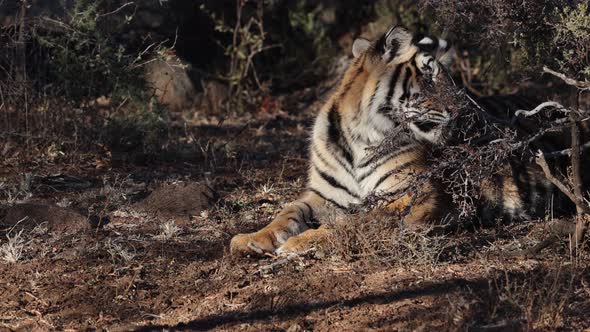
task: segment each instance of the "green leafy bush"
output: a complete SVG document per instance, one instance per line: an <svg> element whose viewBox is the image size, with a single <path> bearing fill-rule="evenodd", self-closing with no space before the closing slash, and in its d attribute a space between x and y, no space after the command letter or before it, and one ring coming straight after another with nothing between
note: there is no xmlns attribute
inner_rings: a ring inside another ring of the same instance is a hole
<svg viewBox="0 0 590 332"><path fill-rule="evenodd" d="M143 87L141 79L142 75L141 67L137 65L141 60L133 50L129 50L120 38L120 34L133 19L133 15L102 16L103 9L108 8L106 1L76 0L71 8L66 7L68 20L57 20L47 21L49 29L37 27L33 29L32 38L32 43L37 45L44 56L41 63L35 64L45 72L32 75L43 83L49 82L54 83L54 94L77 100L87 99L104 95L118 96L132 94L140 94Z"/></svg>
<svg viewBox="0 0 590 332"><path fill-rule="evenodd" d="M155 151L163 146L162 141L166 132L163 121L165 110L155 103L151 90L145 83L145 64L163 59L170 49L166 40L150 35L137 33L136 14L142 4L117 0L72 0L51 4L52 11L42 12L21 8L12 14L15 20L14 28L3 29L0 36L7 48L22 51L5 53L0 56L0 68L15 68L10 70L0 71L4 84L0 84L2 95L14 84L23 88L10 90L10 106L2 109L6 113L7 125L16 138L24 137L28 143L51 144L50 140L71 141L62 136L74 131L76 136L75 143L92 143L97 140L107 143L114 149L128 150L134 148L144 151ZM11 109L17 109L25 105L27 112L10 114ZM107 105L97 105L98 98L108 101ZM27 63L17 68L13 63ZM11 74L11 70L16 73L24 71L24 75Z"/></svg>

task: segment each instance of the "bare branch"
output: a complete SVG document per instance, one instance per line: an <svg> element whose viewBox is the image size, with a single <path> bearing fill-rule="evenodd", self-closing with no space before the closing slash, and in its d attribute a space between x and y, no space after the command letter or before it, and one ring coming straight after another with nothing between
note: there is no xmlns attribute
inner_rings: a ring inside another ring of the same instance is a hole
<svg viewBox="0 0 590 332"><path fill-rule="evenodd" d="M583 82L572 79L563 74L550 69L550 68L544 66L543 68L543 72L548 73L559 78L569 85L574 86L579 89L582 90L590 90L590 82Z"/></svg>
<svg viewBox="0 0 590 332"><path fill-rule="evenodd" d="M548 153L545 154L545 158L549 159L561 157L566 156L571 156L572 150L571 148L566 148L568 149L565 149ZM586 142L585 144L581 145L580 146L580 151L590 148L590 142Z"/></svg>
<svg viewBox="0 0 590 332"><path fill-rule="evenodd" d="M574 192L574 194L579 200L584 201L582 186L583 186L581 171L580 154L581 154L580 143L580 138L579 117L575 112L570 114L571 124L571 149L572 151L571 156L572 176L571 176ZM577 209L577 215L576 230L574 235L575 247L578 248L583 239L586 228L586 220L582 208L578 206Z"/></svg>
<svg viewBox="0 0 590 332"><path fill-rule="evenodd" d="M550 170L543 152L539 150L537 153L536 162L542 169L545 174L546 178L554 185L572 201L579 209L588 214L590 214L590 207L583 200L579 198L560 180L553 175Z"/></svg>
<svg viewBox="0 0 590 332"><path fill-rule="evenodd" d="M549 102L544 102L540 104L532 110L528 111L529 110L518 110L515 112L515 116L518 116L522 114L526 117L528 117L536 114L543 110L543 109L552 107L559 111L566 113L572 112L564 107L564 106L557 102L553 101L547 101Z"/></svg>
<svg viewBox="0 0 590 332"><path fill-rule="evenodd" d="M132 5L136 4L133 2L129 2L124 4L118 8L110 12L98 15L97 16L96 18L98 19L107 16L112 15L118 12L131 5Z"/></svg>

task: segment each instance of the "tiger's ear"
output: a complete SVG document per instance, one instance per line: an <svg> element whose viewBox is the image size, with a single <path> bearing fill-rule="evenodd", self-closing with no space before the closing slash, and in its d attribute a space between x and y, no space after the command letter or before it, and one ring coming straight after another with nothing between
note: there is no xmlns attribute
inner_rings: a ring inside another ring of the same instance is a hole
<svg viewBox="0 0 590 332"><path fill-rule="evenodd" d="M364 38L358 38L354 40L352 47L352 53L355 58L357 58L363 54L371 45L370 41Z"/></svg>
<svg viewBox="0 0 590 332"><path fill-rule="evenodd" d="M383 59L389 62L397 58L399 62L407 61L416 52L417 48L412 43L412 34L404 28L400 26L393 26L388 31L380 40L377 47L380 48L383 53Z"/></svg>
<svg viewBox="0 0 590 332"><path fill-rule="evenodd" d="M455 60L456 56L456 51L454 47L449 45L446 40L439 39L439 44L438 49L436 53L436 58L438 62L446 68L450 68L453 64Z"/></svg>

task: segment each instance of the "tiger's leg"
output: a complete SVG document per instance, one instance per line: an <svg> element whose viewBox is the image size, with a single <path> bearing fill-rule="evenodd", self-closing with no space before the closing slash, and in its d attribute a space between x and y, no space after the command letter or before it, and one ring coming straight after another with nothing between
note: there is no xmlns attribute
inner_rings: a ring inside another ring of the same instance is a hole
<svg viewBox="0 0 590 332"><path fill-rule="evenodd" d="M444 206L448 203L445 195L441 195L441 192L427 182L420 189L418 193L407 193L395 200L386 204L385 208L403 218L404 225L410 228L416 228L425 225L430 222L435 222L437 218L443 217L448 211L444 212Z"/></svg>
<svg viewBox="0 0 590 332"><path fill-rule="evenodd" d="M411 229L415 229L425 225L429 222L433 222L442 215L441 207L446 206L444 204L446 197L438 190L429 183L423 185L418 194L406 194L392 202L386 203L383 207L387 210L392 212L402 217L405 225ZM303 252L326 239L332 232L328 224L324 224L317 229L309 229L298 235L291 237L281 246L276 250L276 254L299 253Z"/></svg>
<svg viewBox="0 0 590 332"><path fill-rule="evenodd" d="M245 234L239 234L233 237L230 244L230 250L232 254L256 254L273 253L280 247L287 242L288 239L304 232L309 229L309 225L314 221L319 212L326 208L326 201L315 193L311 192L306 192L300 199L292 203L286 207L276 216L272 222L257 232Z"/></svg>

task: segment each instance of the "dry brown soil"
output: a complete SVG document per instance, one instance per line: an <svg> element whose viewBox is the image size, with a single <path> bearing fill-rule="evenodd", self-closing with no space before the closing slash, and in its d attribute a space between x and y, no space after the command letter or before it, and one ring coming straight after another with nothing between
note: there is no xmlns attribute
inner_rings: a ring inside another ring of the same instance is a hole
<svg viewBox="0 0 590 332"><path fill-rule="evenodd" d="M136 330L140 331L189 330L357 331L362 330L436 331L457 330L488 331L548 330L580 330L590 327L590 274L587 250L578 257L570 255L567 241L545 250L539 258L512 258L504 255L505 250L529 246L542 238L545 221L453 232L437 240L396 253L364 252L348 255L325 252L287 259L270 257L234 259L229 255L227 247L232 234L254 230L269 222L282 205L297 197L304 185L306 169L306 138L313 114L296 112L263 114L232 121L191 124L182 153L169 152L166 158L115 163L99 153L69 154L47 161L41 157L26 159L14 144L4 150L0 182L4 183L2 198L0 244L5 247L20 231L22 254L16 262L0 261L0 331L57 330ZM394 241L399 234L392 231L391 237Z"/></svg>

